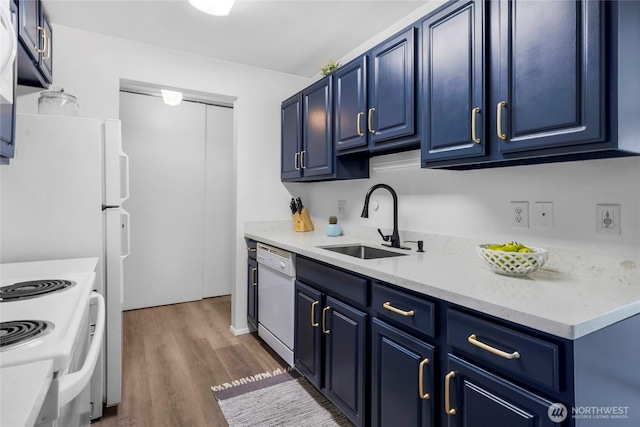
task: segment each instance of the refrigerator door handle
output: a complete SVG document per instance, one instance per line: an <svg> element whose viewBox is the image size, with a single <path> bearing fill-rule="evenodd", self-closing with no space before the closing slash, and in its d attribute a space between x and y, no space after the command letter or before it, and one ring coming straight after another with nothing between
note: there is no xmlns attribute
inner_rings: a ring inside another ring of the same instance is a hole
<svg viewBox="0 0 640 427"><path fill-rule="evenodd" d="M124 170L121 168L121 177L123 185L121 192L120 205L129 198L129 157L124 152L120 151L119 156L124 162ZM122 176L123 171L125 176Z"/></svg>
<svg viewBox="0 0 640 427"><path fill-rule="evenodd" d="M129 257L130 255L130 215L126 210L121 208L121 214L126 218L125 223L122 224L122 229L123 227L126 231L126 250L124 254L121 253L121 261L123 261Z"/></svg>

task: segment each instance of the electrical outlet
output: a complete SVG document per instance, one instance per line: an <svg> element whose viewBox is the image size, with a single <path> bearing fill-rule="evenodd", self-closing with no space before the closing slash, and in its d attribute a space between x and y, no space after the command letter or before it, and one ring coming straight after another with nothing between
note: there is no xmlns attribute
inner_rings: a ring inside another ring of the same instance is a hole
<svg viewBox="0 0 640 427"><path fill-rule="evenodd" d="M553 228L553 202L535 202L535 216L534 223L537 228Z"/></svg>
<svg viewBox="0 0 640 427"><path fill-rule="evenodd" d="M529 228L529 219L528 202L524 201L516 202L518 201L512 201L510 207L510 220L512 226L517 227Z"/></svg>
<svg viewBox="0 0 640 427"><path fill-rule="evenodd" d="M619 204L605 205L607 204L597 204L596 231L599 234L621 234L621 208Z"/></svg>
<svg viewBox="0 0 640 427"><path fill-rule="evenodd" d="M346 215L346 200L338 200L337 203L337 216L340 217L345 217Z"/></svg>

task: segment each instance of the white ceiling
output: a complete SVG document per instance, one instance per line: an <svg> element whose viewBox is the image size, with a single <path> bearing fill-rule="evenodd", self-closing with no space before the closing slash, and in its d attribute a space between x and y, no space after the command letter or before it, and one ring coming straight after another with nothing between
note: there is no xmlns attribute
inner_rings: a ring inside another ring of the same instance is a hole
<svg viewBox="0 0 640 427"><path fill-rule="evenodd" d="M426 3L424 0L391 1L343 0L237 0L229 16L221 17L207 15L192 8L186 0L43 0L49 20L55 25L62 25L234 62L310 78L317 74L320 67L330 59L339 59L386 28Z"/></svg>

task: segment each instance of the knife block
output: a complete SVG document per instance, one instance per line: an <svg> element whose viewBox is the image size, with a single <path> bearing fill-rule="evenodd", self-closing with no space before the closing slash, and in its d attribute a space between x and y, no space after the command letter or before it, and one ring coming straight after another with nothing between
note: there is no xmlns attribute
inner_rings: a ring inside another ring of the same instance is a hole
<svg viewBox="0 0 640 427"><path fill-rule="evenodd" d="M296 213L292 214L294 224L294 228L296 232L300 232L313 231L314 229L310 216L305 206L300 213Z"/></svg>

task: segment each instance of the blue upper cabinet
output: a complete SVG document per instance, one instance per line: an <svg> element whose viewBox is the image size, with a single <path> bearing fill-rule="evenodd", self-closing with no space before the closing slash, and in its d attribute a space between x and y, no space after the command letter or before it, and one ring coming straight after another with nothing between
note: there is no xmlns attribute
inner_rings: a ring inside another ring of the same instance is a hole
<svg viewBox="0 0 640 427"><path fill-rule="evenodd" d="M422 49L421 84L423 105L422 118L422 154L425 161L483 156L487 151L488 143L484 132L485 102L485 66L484 5L483 1L458 0L421 22Z"/></svg>
<svg viewBox="0 0 640 427"><path fill-rule="evenodd" d="M367 146L368 142L366 122L367 102L367 73L368 55L363 55L335 71L333 75L334 81L334 98L335 102L334 115L334 139L337 151L345 150L350 148Z"/></svg>
<svg viewBox="0 0 640 427"><path fill-rule="evenodd" d="M18 84L46 88L52 83L53 60L52 55L52 29L40 0L18 0L18 37L19 41L17 53L18 71L17 79Z"/></svg>
<svg viewBox="0 0 640 427"><path fill-rule="evenodd" d="M492 5L491 20L501 25L492 25L491 123L494 130L490 136L497 142L500 154L605 141L605 118L604 8L601 2L593 1L563 1L543 2L502 0Z"/></svg>
<svg viewBox="0 0 640 427"><path fill-rule="evenodd" d="M411 27L381 44L337 70L334 74L334 87L335 109L334 132L337 152L341 155L348 154L360 154L373 155L419 147L419 134L416 119L416 27Z"/></svg>
<svg viewBox="0 0 640 427"><path fill-rule="evenodd" d="M282 181L299 179L302 175L302 170L300 166L300 153L302 149L302 94L298 93L282 103L281 112L281 179Z"/></svg>
<svg viewBox="0 0 640 427"><path fill-rule="evenodd" d="M321 175L331 175L333 171L333 161L332 118L332 79L330 75L302 91L303 107L303 148L300 154L299 163L303 176L311 177Z"/></svg>
<svg viewBox="0 0 640 427"><path fill-rule="evenodd" d="M371 51L372 65L369 80L370 105L367 114L367 126L374 149L387 142L399 138L415 135L415 30L413 27L403 33L388 40Z"/></svg>
<svg viewBox="0 0 640 427"><path fill-rule="evenodd" d="M328 76L315 83L282 103L281 118L281 181L318 181L327 180L367 178L369 173L368 158L354 157L336 158L334 146L333 107L333 76Z"/></svg>

